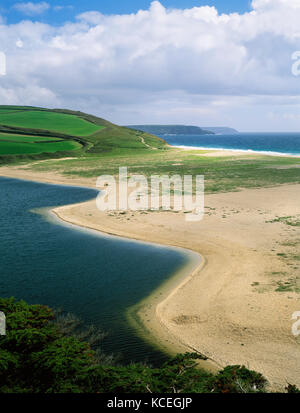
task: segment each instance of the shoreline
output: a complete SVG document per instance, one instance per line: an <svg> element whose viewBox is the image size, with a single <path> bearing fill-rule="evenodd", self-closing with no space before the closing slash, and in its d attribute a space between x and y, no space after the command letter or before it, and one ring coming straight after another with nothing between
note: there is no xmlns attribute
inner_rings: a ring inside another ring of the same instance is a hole
<svg viewBox="0 0 300 413"><path fill-rule="evenodd" d="M206 262L205 258L198 252L188 249L167 244L161 244L136 238L129 234L124 234L115 232L110 232L107 228L97 229L93 226L84 225L73 220L69 220L64 214L65 209L69 207L74 207L95 201L95 198L91 201L86 201L82 203L54 207L44 208L46 218L54 219L62 225L66 224L76 228L91 231L103 236L109 236L142 243L181 251L187 258L187 263L181 268L177 270L165 281L160 286L139 302L127 309L127 315L128 321L134 328L137 335L166 354L175 355L180 352L190 351L200 353L196 349L190 348L183 342L175 337L170 338L170 333L163 322L163 318L160 313L160 306L166 302L179 289L191 280L204 266ZM28 179L6 176L6 178L19 179L17 180L43 183L52 185L80 187L90 189L94 187L90 186L86 186L79 183L75 184L49 181L49 180ZM208 357L207 360L200 360L196 363L201 367L213 372L218 370L217 363ZM149 313L149 309L153 317L148 324ZM43 212L37 210L36 213L43 214Z"/></svg>
<svg viewBox="0 0 300 413"><path fill-rule="evenodd" d="M250 149L245 149L223 148L217 148L202 147L182 145L171 145L171 147L184 150L188 150L211 151L205 156L212 156L216 154L219 156L228 156L251 155L257 155L268 156L283 157L300 158L300 154L296 154L284 153L273 151L257 151Z"/></svg>
<svg viewBox="0 0 300 413"><path fill-rule="evenodd" d="M134 327L137 335L166 354L173 355L187 351L196 352L205 356L208 360L200 360L196 363L201 367L213 372L217 372L221 366L214 360L204 354L200 353L197 349L192 348L172 334L167 328L163 321L163 317L160 309L179 289L192 280L194 276L200 272L206 264L206 260L204 256L198 252L193 250L180 247L170 244L165 244L149 241L116 231L111 232L110 230L104 227L97 229L93 226L88 226L70 219L64 213L67 207L83 206L87 202L57 207L51 209L50 213L54 215L63 224L65 223L79 228L97 232L99 234L121 238L125 240L138 242L159 247L169 248L183 252L187 259L187 263L181 268L175 271L169 278L142 300L126 310L128 322ZM149 312L152 317L149 318Z"/></svg>
<svg viewBox="0 0 300 413"><path fill-rule="evenodd" d="M128 215L100 213L93 201L58 208L60 215L73 224L109 234L170 247L177 247L195 252L206 258L199 267L177 283L168 296L155 296L156 291L149 297L161 299L155 307L155 325L152 330L158 337L161 331L165 331L163 339L170 348L182 348L203 354L213 361L212 368L239 364L262 373L269 380L271 390L282 391L287 382L300 386L299 367L300 361L298 348L300 341L291 334L291 315L300 309L300 296L296 292L276 293L276 283L296 277L293 267L281 257L282 253L295 254L292 244L297 245L300 231L281 222L270 223L279 216L300 215L300 184L288 184L275 187L246 189L240 192L223 193L206 195L206 217L201 223L191 224L185 222L183 213L164 212L136 213ZM63 177L54 173L47 173L41 176L30 171L7 168L1 168L0 176L74 186L95 187L93 180ZM147 298L137 310L141 313L147 308ZM149 312L144 311L145 319L149 319Z"/></svg>
<svg viewBox="0 0 300 413"><path fill-rule="evenodd" d="M170 276L171 277L144 299L132 307L127 310L127 317L129 322L135 329L142 339L157 347L162 351L170 355L174 355L187 352L197 353L207 359L197 360L197 365L207 371L215 373L221 369L222 365L218 364L216 361L202 353L197 349L190 346L177 336L173 335L172 331L165 325L163 316L161 309L174 294L188 283L203 269L206 264L205 257L201 256L198 260L198 264L194 266L197 260L190 259L190 262ZM187 251L200 256L200 254L187 249Z"/></svg>

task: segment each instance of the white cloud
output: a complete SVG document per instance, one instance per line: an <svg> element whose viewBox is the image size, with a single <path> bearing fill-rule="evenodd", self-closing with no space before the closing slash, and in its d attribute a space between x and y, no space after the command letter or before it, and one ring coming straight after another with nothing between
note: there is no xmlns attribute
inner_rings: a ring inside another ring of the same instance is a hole
<svg viewBox="0 0 300 413"><path fill-rule="evenodd" d="M77 16L77 20L88 23L89 24L96 25L102 22L103 18L104 17L102 13L95 11L90 11L81 14Z"/></svg>
<svg viewBox="0 0 300 413"><path fill-rule="evenodd" d="M44 2L35 3L31 2L21 2L13 5L14 9L29 16L37 15L41 14L50 9L50 5L48 3Z"/></svg>
<svg viewBox="0 0 300 413"><path fill-rule="evenodd" d="M286 7L298 9L300 8L300 5L299 0L253 0L252 3L252 8L258 10L264 10L277 9L280 7Z"/></svg>
<svg viewBox="0 0 300 413"><path fill-rule="evenodd" d="M28 21L13 25L0 25L0 49L7 53L7 76L0 79L0 100L4 103L17 103L60 106L82 109L102 116L119 123L159 122L177 122L199 124L229 124L238 128L274 129L275 124L269 113L297 113L299 107L300 77L291 76L292 53L300 48L300 15L299 0L254 0L252 12L241 14L221 14L213 7L196 7L184 10L166 9L156 0L148 10L141 10L135 14L106 16L94 10L80 15L75 22L58 27ZM294 116L281 116L281 129L297 128ZM23 46L19 48L15 45L21 41Z"/></svg>
<svg viewBox="0 0 300 413"><path fill-rule="evenodd" d="M64 10L72 10L73 8L73 6L72 5L68 5L66 6L53 6L53 10L58 12Z"/></svg>

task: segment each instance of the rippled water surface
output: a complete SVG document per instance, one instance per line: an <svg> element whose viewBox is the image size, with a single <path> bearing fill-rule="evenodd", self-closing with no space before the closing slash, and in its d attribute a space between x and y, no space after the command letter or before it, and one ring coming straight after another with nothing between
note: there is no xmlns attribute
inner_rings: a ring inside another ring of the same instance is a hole
<svg viewBox="0 0 300 413"><path fill-rule="evenodd" d="M135 304L148 295L175 271L187 263L187 256L176 250L125 240L115 237L102 236L93 231L81 230L75 227L63 225L57 220L51 219L32 210L80 202L94 198L97 192L91 189L50 185L4 178L0 178L0 296L5 297L13 296L34 303L46 304L80 316L87 323L93 323L109 333L103 344L104 350L123 354L123 362L147 360L155 364L164 360L165 355L141 340L127 323L125 315L126 309Z"/></svg>
<svg viewBox="0 0 300 413"><path fill-rule="evenodd" d="M285 133L279 132L277 133L241 133L212 135L166 135L162 136L167 142L174 146L198 147L200 148L236 150L251 151L266 153L276 153L283 154L300 155L300 133Z"/></svg>

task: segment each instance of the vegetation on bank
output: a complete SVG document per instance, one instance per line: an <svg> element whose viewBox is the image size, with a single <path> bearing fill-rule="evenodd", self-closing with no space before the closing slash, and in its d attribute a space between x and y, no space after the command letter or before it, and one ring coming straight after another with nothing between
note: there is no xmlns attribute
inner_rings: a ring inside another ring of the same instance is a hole
<svg viewBox="0 0 300 413"><path fill-rule="evenodd" d="M300 183L300 175L299 160L294 158L263 156L257 156L223 157L207 157L205 151L185 151L174 148L164 147L154 150L143 147L130 148L129 144L117 147L117 141L107 136L105 152L99 141L95 149L77 159L61 160L52 160L31 166L31 170L39 172L46 172L55 171L63 175L73 177L95 178L95 183L98 176L107 174L117 176L119 172L119 167L126 166L129 174L142 174L147 176L156 175L170 175L177 174L181 176L188 175L204 175L206 193L212 193L238 191L244 188L258 188L290 183Z"/></svg>
<svg viewBox="0 0 300 413"><path fill-rule="evenodd" d="M41 172L55 171L64 175L96 178L103 174L117 175L120 166L128 166L129 173L151 175L156 174L205 175L206 192L235 191L244 188L264 187L288 183L300 183L299 160L294 158L248 155L236 157L207 157L205 151L184 151L169 147L163 140L146 133L117 126L99 118L79 112L63 110L47 110L40 108L0 107L0 165L30 163L29 168ZM197 358L203 357L195 354L179 355L159 368L154 368L142 364L118 365L113 358L102 353L98 343L104 335L91 329L87 331L74 331L74 322L56 316L52 310L45 306L31 305L11 299L0 299L0 310L7 315L7 336L0 338L0 392L44 393L49 392L158 392L162 393L179 392L213 392L217 393L246 392L266 392L266 381L260 374L239 366L229 366L216 375L197 369ZM299 220L279 216L274 222L281 222L291 226L299 226ZM278 291L294 291L294 284L278 285ZM294 385L288 385L287 392L300 392ZM12 114L15 120L5 124ZM58 124L54 120L63 115ZM44 123L37 120L40 115ZM45 160L39 164L35 160Z"/></svg>
<svg viewBox="0 0 300 413"><path fill-rule="evenodd" d="M119 143L120 147L133 149L152 146L156 148L167 145L163 140L146 134L142 140L136 132L125 128L119 127L103 119L80 112L56 109L52 110L40 108L12 106L0 106L0 165L25 161L56 158L57 156L62 157L74 156L79 157L86 154L95 154L109 151L111 147Z"/></svg>
<svg viewBox="0 0 300 413"><path fill-rule="evenodd" d="M31 143L29 139L27 141L22 137L19 139L2 139L2 136L0 136L0 155L16 155L37 154L41 154L45 152L49 153L72 151L81 148L80 144L74 141L50 140L46 138L42 139L42 138L35 140ZM33 137L28 137L31 139ZM24 139L22 142L22 138Z"/></svg>
<svg viewBox="0 0 300 413"><path fill-rule="evenodd" d="M133 125L127 127L137 130L156 135L181 135L179 134L186 135L214 135L214 132L196 126L176 125Z"/></svg>
<svg viewBox="0 0 300 413"><path fill-rule="evenodd" d="M86 330L78 329L78 322L72 317L57 316L48 306L38 305L29 305L23 301L17 301L12 298L0 298L0 311L5 312L7 323L7 336L0 336L0 393L154 393L185 393L189 392L202 393L232 393L265 392L267 383L263 376L242 366L229 366L215 375L197 368L197 359L203 359L203 356L196 354L179 355L165 363L159 368L155 368L141 364L117 365L111 356L104 355L99 347L103 334L92 327ZM290 390L296 392L296 388L292 385Z"/></svg>
<svg viewBox="0 0 300 413"><path fill-rule="evenodd" d="M50 130L56 132L68 134L74 136L88 136L103 128L103 126L97 125L82 118L71 114L60 113L48 110L41 110L37 109L33 110L28 109L24 110L21 109L16 111L3 113L0 107L0 124L15 127L30 129Z"/></svg>
<svg viewBox="0 0 300 413"><path fill-rule="evenodd" d="M40 172L57 172L64 175L95 178L106 174L117 175L120 166L127 166L129 174L158 175L205 175L206 193L237 191L243 188L251 188L264 187L289 183L300 183L299 158L278 157L259 155L248 155L221 157L206 156L208 151L183 150L171 147L162 139L144 132L118 126L100 118L80 112L65 110L50 110L41 108L0 106L0 133L13 136L37 138L33 143L22 143L25 147L22 154L15 152L11 154L1 152L1 144L8 145L8 142L2 142L0 137L0 165L33 162L28 168ZM14 121L9 126L1 123L10 116L14 116ZM36 145L37 153L28 153L29 145ZM40 138L45 138L51 141L60 139L62 141L41 143ZM92 131L85 126L96 128L96 132L83 136ZM47 145L58 145L52 150L47 151ZM79 146L75 147L63 146L72 143ZM21 148L21 143L15 143L16 148ZM45 162L33 163L37 160L45 160ZM38 129L42 126L49 129Z"/></svg>

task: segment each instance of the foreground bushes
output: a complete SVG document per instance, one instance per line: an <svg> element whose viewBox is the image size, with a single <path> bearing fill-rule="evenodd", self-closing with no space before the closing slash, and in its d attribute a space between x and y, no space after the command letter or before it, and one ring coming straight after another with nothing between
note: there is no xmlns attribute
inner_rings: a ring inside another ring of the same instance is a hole
<svg viewBox="0 0 300 413"><path fill-rule="evenodd" d="M262 375L240 366L231 366L227 367L216 375L209 373L197 368L196 360L203 357L196 354L179 355L159 368L153 368L140 364L132 364L128 366L112 365L112 359L103 355L100 351L94 351L93 347L98 347L99 341L104 336L95 333L94 329L77 333L77 320L69 317L65 319L56 316L50 308L40 305L29 305L22 301L18 302L12 299L0 299L0 310L6 314L7 324L7 336L0 336L0 393L7 393L96 393L138 393L211 392L222 393L261 392L265 391L266 381Z"/></svg>

